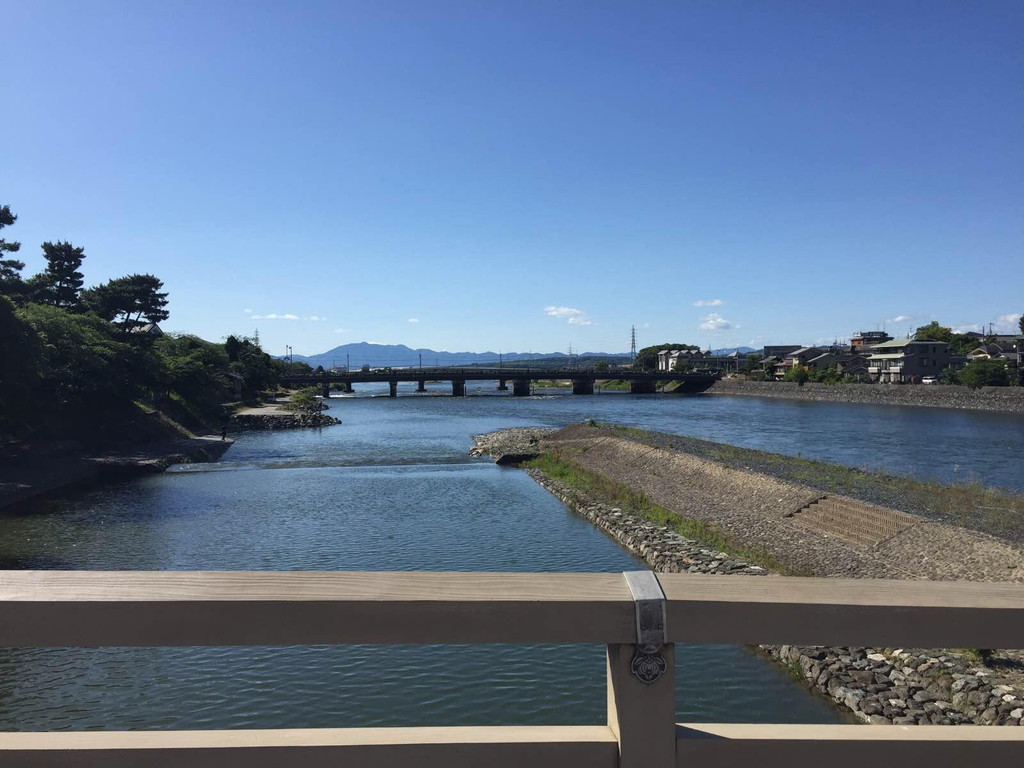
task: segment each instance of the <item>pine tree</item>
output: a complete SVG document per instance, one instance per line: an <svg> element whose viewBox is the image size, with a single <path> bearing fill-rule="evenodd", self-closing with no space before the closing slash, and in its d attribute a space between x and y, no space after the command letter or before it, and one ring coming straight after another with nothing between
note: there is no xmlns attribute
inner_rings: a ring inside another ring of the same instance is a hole
<svg viewBox="0 0 1024 768"><path fill-rule="evenodd" d="M48 264L43 274L45 289L40 297L43 302L64 308L72 308L78 306L84 277L78 270L85 257L84 248L73 246L70 242L61 241L56 243L46 242L41 245Z"/></svg>
<svg viewBox="0 0 1024 768"><path fill-rule="evenodd" d="M17 252L20 248L20 242L8 242L0 237L0 295L15 296L24 294L25 286L20 274L25 265L21 260L2 258L5 254ZM18 217L12 213L8 205L2 205L0 209L0 229L14 224Z"/></svg>

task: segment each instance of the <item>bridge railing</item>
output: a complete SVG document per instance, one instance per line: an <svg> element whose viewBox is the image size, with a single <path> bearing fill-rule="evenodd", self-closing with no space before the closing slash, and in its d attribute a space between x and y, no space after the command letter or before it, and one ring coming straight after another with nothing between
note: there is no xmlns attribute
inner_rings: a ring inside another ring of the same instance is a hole
<svg viewBox="0 0 1024 768"><path fill-rule="evenodd" d="M866 764L932 767L1021 763L1024 758L1024 728L701 724L675 724L674 642L929 647L1018 647L1024 644L1024 585L680 575L581 574L288 572L120 572L0 571L0 646L48 647L444 643L599 643L607 645L608 717L607 725L194 731L0 733L0 766L16 768L47 766L267 767L272 766L428 766L666 768L673 766L859 766Z"/></svg>

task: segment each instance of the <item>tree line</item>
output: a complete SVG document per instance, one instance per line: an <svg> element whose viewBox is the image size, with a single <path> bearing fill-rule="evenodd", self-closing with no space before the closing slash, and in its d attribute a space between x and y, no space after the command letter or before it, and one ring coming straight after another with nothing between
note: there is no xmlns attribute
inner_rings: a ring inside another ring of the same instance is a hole
<svg viewBox="0 0 1024 768"><path fill-rule="evenodd" d="M275 389L280 374L310 367L276 360L262 350L258 338L231 335L221 344L184 334L159 334L156 324L169 319L167 294L160 279L153 274L130 274L86 288L82 266L86 259L85 249L64 241L42 243L46 265L42 272L27 278L22 275L26 263L16 258L22 244L0 238L0 441L34 438L70 437L94 443L115 442L132 438L133 427L156 409L196 431L216 428L226 415L224 404L236 400L253 400L263 391ZM0 206L0 234L18 220L8 205Z"/></svg>

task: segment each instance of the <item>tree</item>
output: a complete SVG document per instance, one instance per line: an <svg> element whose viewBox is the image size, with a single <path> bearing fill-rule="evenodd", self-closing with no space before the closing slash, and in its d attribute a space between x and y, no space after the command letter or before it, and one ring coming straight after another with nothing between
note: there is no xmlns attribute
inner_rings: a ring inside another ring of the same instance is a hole
<svg viewBox="0 0 1024 768"><path fill-rule="evenodd" d="M0 237L0 295L13 296L19 296L24 293L25 287L20 272L25 268L25 263L16 259L1 258L6 254L19 251L21 242L7 241ZM12 213L8 205L2 205L0 209L0 229L14 224L18 217Z"/></svg>
<svg viewBox="0 0 1024 768"><path fill-rule="evenodd" d="M233 335L229 335L226 340L224 345L228 358L229 362L233 363L238 361L241 347L241 343L237 337Z"/></svg>
<svg viewBox="0 0 1024 768"><path fill-rule="evenodd" d="M79 303L80 293L84 277L78 270L85 258L84 247L75 247L68 241L60 241L56 243L44 242L42 246L47 265L39 285L42 302L63 308L75 308Z"/></svg>
<svg viewBox="0 0 1024 768"><path fill-rule="evenodd" d="M167 319L170 313L165 309L167 302L167 293L160 290L163 286L162 281L150 274L133 274L107 282L83 292L81 296L82 304L104 319L117 324L126 332L143 322L156 323Z"/></svg>
<svg viewBox="0 0 1024 768"><path fill-rule="evenodd" d="M960 383L973 389L985 386L1009 386L1009 377L1005 363L998 359L980 359L969 362L959 373Z"/></svg>
<svg viewBox="0 0 1024 768"><path fill-rule="evenodd" d="M958 355L963 355L980 345L981 341L976 337L954 332L951 328L939 325L938 321L933 321L927 325L916 328L915 337L920 338L930 338L950 344L953 354Z"/></svg>
<svg viewBox="0 0 1024 768"><path fill-rule="evenodd" d="M593 368L596 371L602 371L600 372L608 371L610 367L608 362L604 360L599 360L594 363Z"/></svg>
<svg viewBox="0 0 1024 768"><path fill-rule="evenodd" d="M785 373L784 378L785 381L795 381L800 387L810 379L810 375L808 372L803 366L796 364L790 368L790 370Z"/></svg>
<svg viewBox="0 0 1024 768"><path fill-rule="evenodd" d="M1021 336L1024 337L1024 313L1022 313L1018 321L1018 325Z"/></svg>

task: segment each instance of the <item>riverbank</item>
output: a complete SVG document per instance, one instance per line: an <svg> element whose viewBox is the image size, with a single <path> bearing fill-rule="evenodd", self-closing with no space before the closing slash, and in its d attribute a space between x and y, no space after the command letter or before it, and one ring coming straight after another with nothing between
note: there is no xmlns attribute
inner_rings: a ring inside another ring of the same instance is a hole
<svg viewBox="0 0 1024 768"><path fill-rule="evenodd" d="M210 435L147 443L99 452L90 451L73 442L51 442L43 444L30 444L11 449L0 467L0 510L37 497L92 484L162 472L174 464L217 461L234 441Z"/></svg>
<svg viewBox="0 0 1024 768"><path fill-rule="evenodd" d="M288 400L279 398L275 402L241 409L232 415L229 424L231 430L276 430L300 428L318 428L342 424L341 420L322 412L295 411L287 408Z"/></svg>
<svg viewBox="0 0 1024 768"><path fill-rule="evenodd" d="M919 519L898 534L867 548L793 522L791 506L803 509L821 497L815 490L747 470L736 469L662 447L646 445L594 427L576 426L564 429L487 435L477 441L477 447L496 445L519 449L535 444L540 457L524 465L532 477L572 509L659 571L754 575L771 572L910 578L1024 579L1024 563L1019 552L985 535ZM975 653L900 649L765 647L761 650L810 686L865 722L905 724L1021 724L1024 711L1016 693L1024 687L1021 654L1005 651L986 667Z"/></svg>
<svg viewBox="0 0 1024 768"><path fill-rule="evenodd" d="M845 403L855 403L991 411L1024 414L1024 387L986 387L975 389L959 386L935 385L905 385L856 383L827 385L822 383L808 382L801 386L794 382L760 382L737 378L720 379L708 390L707 394Z"/></svg>

